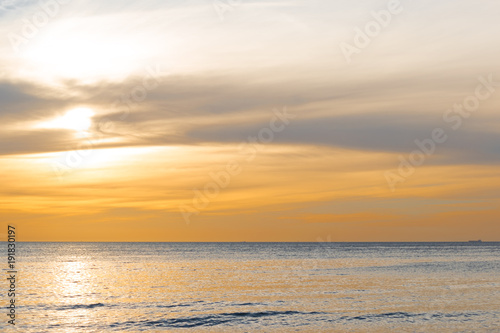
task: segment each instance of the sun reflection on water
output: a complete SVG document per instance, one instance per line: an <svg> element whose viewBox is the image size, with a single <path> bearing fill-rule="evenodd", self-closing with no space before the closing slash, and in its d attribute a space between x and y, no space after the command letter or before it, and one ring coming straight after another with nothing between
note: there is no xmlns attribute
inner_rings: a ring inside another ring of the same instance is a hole
<svg viewBox="0 0 500 333"><path fill-rule="evenodd" d="M58 272L53 275L54 280L52 286L55 286L55 294L52 300L55 309L53 321L54 325L60 325L66 327L65 332L81 332L77 327L90 325L97 322L95 307L97 303L95 298L94 287L95 281L93 278L89 261L82 258L77 259L79 260L54 263L53 270Z"/></svg>

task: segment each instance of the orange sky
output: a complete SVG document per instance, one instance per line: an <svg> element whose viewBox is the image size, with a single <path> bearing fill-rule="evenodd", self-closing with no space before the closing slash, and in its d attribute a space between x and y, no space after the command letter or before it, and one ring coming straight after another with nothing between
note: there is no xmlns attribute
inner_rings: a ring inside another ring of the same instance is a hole
<svg viewBox="0 0 500 333"><path fill-rule="evenodd" d="M470 239L500 241L500 177L498 173L500 138L500 69L496 39L498 3L490 1L473 11L465 0L428 5L404 3L389 25L372 37L368 46L357 45L356 32L374 19L369 12L387 10L385 1L369 1L360 6L321 1L313 5L304 1L251 2L237 6L221 16L207 2L165 4L156 0L142 4L110 1L105 4L71 2L61 6L53 17L31 37L23 36L23 19L44 9L27 2L1 10L0 34L9 36L0 42L0 172L3 176L0 191L2 229L15 224L19 241L321 241L466 241ZM344 43L355 45L359 51L346 58ZM448 14L440 20L437 9Z"/></svg>

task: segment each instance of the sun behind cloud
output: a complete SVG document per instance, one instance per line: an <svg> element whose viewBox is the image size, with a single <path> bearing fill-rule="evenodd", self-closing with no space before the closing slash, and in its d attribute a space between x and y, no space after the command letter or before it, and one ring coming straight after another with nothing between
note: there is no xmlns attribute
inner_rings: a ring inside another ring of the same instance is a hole
<svg viewBox="0 0 500 333"><path fill-rule="evenodd" d="M41 123L36 127L43 128L51 128L66 129L73 130L79 132L88 130L92 126L92 121L91 119L94 113L91 109L87 108L77 108L68 111L64 116L54 119L50 121Z"/></svg>

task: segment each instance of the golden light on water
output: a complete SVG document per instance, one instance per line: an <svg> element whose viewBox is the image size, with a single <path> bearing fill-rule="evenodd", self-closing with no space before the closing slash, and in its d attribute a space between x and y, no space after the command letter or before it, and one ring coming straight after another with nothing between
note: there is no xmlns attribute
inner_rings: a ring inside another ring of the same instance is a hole
<svg viewBox="0 0 500 333"><path fill-rule="evenodd" d="M61 272L57 275L59 290L61 295L61 299L66 301L66 303L70 304L72 303L71 298L85 296L85 294L91 292L91 286L88 285L90 274L88 263L83 261L75 261L69 262L60 263L58 270Z"/></svg>

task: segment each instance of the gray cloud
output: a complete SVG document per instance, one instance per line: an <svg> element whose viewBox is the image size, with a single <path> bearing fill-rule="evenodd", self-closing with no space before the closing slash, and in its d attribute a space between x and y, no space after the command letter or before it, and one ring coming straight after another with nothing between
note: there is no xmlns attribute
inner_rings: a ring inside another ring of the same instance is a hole
<svg viewBox="0 0 500 333"><path fill-rule="evenodd" d="M3 143L0 146L0 155L25 154L47 152L67 150L71 147L76 147L76 143L72 137L71 133L68 131L42 130L33 130L31 131L5 131L0 134L0 141Z"/></svg>
<svg viewBox="0 0 500 333"><path fill-rule="evenodd" d="M120 83L102 82L86 86L75 81L64 81L66 94L59 94L47 87L19 82L0 82L0 118L5 126L23 122L45 119L74 106L86 105L99 111L94 118L94 131L99 132L101 124L112 124L96 135L120 139L120 143L108 144L98 143L95 148L130 146L242 142L250 135L255 135L268 124L273 108L286 107L299 115L284 132L277 134L274 143L319 145L359 150L408 153L416 148L414 140L428 138L433 128L448 126L441 118L445 109L471 92L476 84L476 77L468 78L451 75L388 76L383 79L368 78L360 81L357 77L342 82L313 73L304 76L302 80L293 80L279 73L265 80L259 74L233 75L227 74L160 77L160 85L149 92L145 101L126 107L123 103L117 106L115 102L142 82L142 76L133 76ZM448 162L463 163L468 159L482 163L497 163L499 137L494 125L499 119L491 115L468 119L465 127L454 133L449 129L450 138L437 153L445 155ZM70 150L79 144L67 131L43 130L25 131L2 131L1 138L3 143L0 154L17 154Z"/></svg>
<svg viewBox="0 0 500 333"><path fill-rule="evenodd" d="M418 147L415 142L430 138L434 128L443 128L449 139L444 143L436 145L436 154L439 158L430 162L436 163L455 164L500 164L500 132L491 132L465 128L455 131L440 119L433 119L429 116L420 116L416 113L394 113L374 114L370 113L323 118L303 119L296 119L282 132L275 134L274 144L304 144L337 147L355 150L409 154ZM195 141L208 142L232 142L237 143L246 141L249 136L256 137L261 129L270 126L265 122L260 123L242 124L227 126L215 125L191 130L186 134Z"/></svg>

